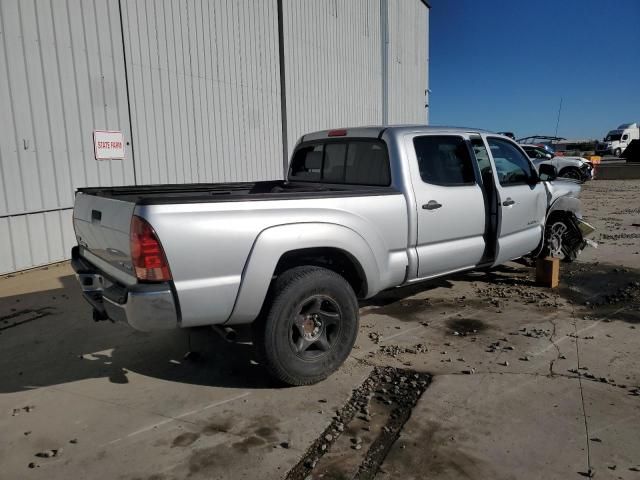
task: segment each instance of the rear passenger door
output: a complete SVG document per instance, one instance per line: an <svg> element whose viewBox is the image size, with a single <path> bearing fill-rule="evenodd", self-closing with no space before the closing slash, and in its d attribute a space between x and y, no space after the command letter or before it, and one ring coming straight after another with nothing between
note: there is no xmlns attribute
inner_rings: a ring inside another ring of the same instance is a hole
<svg viewBox="0 0 640 480"><path fill-rule="evenodd" d="M472 268L480 263L485 249L485 204L481 188L478 184L469 146L465 137L456 135L417 135L412 138L411 146L407 145L411 177L416 200L418 225L417 230L418 278L427 278L463 269Z"/></svg>
<svg viewBox="0 0 640 480"><path fill-rule="evenodd" d="M486 140L494 163L499 205L498 247L495 264L499 264L528 254L538 246L542 238L547 203L545 186L537 180L537 175L533 166L525 154L512 142L502 138L488 136Z"/></svg>

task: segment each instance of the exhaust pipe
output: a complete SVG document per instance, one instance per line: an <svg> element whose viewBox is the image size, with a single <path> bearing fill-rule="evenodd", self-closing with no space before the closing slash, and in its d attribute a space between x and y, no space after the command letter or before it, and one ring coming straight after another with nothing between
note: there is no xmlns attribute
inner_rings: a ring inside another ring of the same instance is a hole
<svg viewBox="0 0 640 480"><path fill-rule="evenodd" d="M235 343L238 338L238 334L236 330L232 328L227 326L223 327L216 325L212 325L212 329L217 333L226 341L230 343Z"/></svg>

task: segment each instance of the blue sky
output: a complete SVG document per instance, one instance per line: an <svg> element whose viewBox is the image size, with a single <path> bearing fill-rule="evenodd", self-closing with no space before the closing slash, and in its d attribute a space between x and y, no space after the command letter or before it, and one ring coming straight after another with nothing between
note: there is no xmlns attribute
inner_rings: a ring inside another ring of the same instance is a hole
<svg viewBox="0 0 640 480"><path fill-rule="evenodd" d="M557 135L569 138L602 138L608 130L627 122L640 122L640 0L447 0L430 0L432 7L430 17L430 124L472 126L496 131L511 130L519 137L535 134L554 135L559 102L563 97L563 106Z"/></svg>

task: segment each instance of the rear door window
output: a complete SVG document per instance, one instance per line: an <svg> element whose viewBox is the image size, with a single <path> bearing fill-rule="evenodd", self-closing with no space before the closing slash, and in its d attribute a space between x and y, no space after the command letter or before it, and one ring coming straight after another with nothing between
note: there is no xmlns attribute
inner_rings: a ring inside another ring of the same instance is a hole
<svg viewBox="0 0 640 480"><path fill-rule="evenodd" d="M415 137L413 141L418 162L421 178L426 183L444 186L456 186L471 185L475 183L475 176L469 150L465 140L461 137L433 135L434 136L425 136Z"/></svg>
<svg viewBox="0 0 640 480"><path fill-rule="evenodd" d="M378 140L355 140L333 141L308 145L299 148L295 153L292 160L289 175L289 180L341 184L367 185L374 186L389 186L391 181L388 154L385 144Z"/></svg>

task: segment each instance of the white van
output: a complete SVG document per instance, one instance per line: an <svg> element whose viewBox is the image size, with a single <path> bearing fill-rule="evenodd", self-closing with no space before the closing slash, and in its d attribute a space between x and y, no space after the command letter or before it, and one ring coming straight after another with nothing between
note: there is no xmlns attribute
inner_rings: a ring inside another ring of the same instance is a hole
<svg viewBox="0 0 640 480"><path fill-rule="evenodd" d="M604 142L598 144L596 153L605 155L610 154L620 157L621 155L631 142L633 140L640 139L640 129L637 123L629 123L620 125L617 129L609 131L603 141Z"/></svg>

